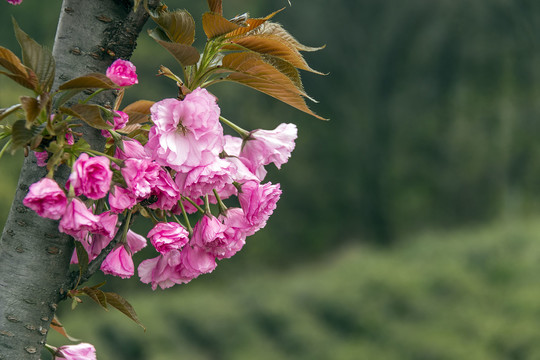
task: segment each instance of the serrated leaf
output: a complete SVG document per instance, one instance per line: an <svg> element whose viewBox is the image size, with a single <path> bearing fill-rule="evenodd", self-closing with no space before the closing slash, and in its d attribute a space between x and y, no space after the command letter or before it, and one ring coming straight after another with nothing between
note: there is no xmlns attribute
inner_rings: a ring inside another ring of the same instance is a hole
<svg viewBox="0 0 540 360"><path fill-rule="evenodd" d="M297 68L322 75L322 73L315 70L310 67L298 50L286 41L276 35L268 34L262 34L260 35L252 35L240 37L230 40L235 44L237 44L247 49L258 53L280 58L288 62Z"/></svg>
<svg viewBox="0 0 540 360"><path fill-rule="evenodd" d="M190 13L185 10L176 10L172 12L166 11L162 12L157 16L151 15L153 19L165 32L170 40L170 41L181 44L188 45L193 44L195 36L195 23Z"/></svg>
<svg viewBox="0 0 540 360"><path fill-rule="evenodd" d="M22 63L20 59L12 52L8 49L0 46L0 66L4 67L7 70L14 74L21 75L27 78L28 74L25 67Z"/></svg>
<svg viewBox="0 0 540 360"><path fill-rule="evenodd" d="M223 0L207 0L209 8L210 11L221 15L223 14L222 1Z"/></svg>
<svg viewBox="0 0 540 360"><path fill-rule="evenodd" d="M77 342L82 340L70 336L65 329L58 319L56 315L54 315L54 317L52 321L51 320L50 328L51 328L68 339L73 342Z"/></svg>
<svg viewBox="0 0 540 360"><path fill-rule="evenodd" d="M17 104L8 108L4 108L0 109L0 120L4 119L5 118L23 107L22 106L21 104Z"/></svg>
<svg viewBox="0 0 540 360"><path fill-rule="evenodd" d="M32 75L35 77L29 79L25 76L16 74L9 73L4 71L0 71L0 74L8 77L16 82L20 85L26 88L33 90L35 90L37 86L37 80L32 71Z"/></svg>
<svg viewBox="0 0 540 360"><path fill-rule="evenodd" d="M172 54L177 61L183 66L195 65L198 62L200 55L197 49L192 46L177 43L167 42L159 40L156 40L157 42L171 54Z"/></svg>
<svg viewBox="0 0 540 360"><path fill-rule="evenodd" d="M326 46L318 47L309 47L302 44L297 40L287 31L283 28L280 24L272 22L266 22L260 26L256 29L249 35L272 35L278 37L299 51L315 51L323 49Z"/></svg>
<svg viewBox="0 0 540 360"><path fill-rule="evenodd" d="M97 288L89 287L83 287L80 291L87 295L105 310L108 311L107 303L107 299L105 293L101 290Z"/></svg>
<svg viewBox="0 0 540 360"><path fill-rule="evenodd" d="M39 86L36 90L40 93L50 91L54 80L55 70L55 61L50 51L44 48L20 29L15 19L13 19L14 31L22 50L22 59L24 64L31 69L36 74Z"/></svg>
<svg viewBox="0 0 540 360"><path fill-rule="evenodd" d="M235 37L246 34L257 29L258 28L284 9L284 7L270 14L263 18L251 18L253 19L248 18L245 22L246 26L244 27L240 27L237 29L226 34L226 37L229 38Z"/></svg>
<svg viewBox="0 0 540 360"><path fill-rule="evenodd" d="M230 33L243 27L228 20L218 13L206 12L202 16L203 29L208 39L212 39L216 37Z"/></svg>
<svg viewBox="0 0 540 360"><path fill-rule="evenodd" d="M80 119L85 122L89 125L95 128L104 130L108 129L112 129L112 126L106 122L106 121L102 116L102 111L100 106L91 104L75 104L69 108L63 107L59 109L66 114L73 116Z"/></svg>
<svg viewBox="0 0 540 360"><path fill-rule="evenodd" d="M115 89L119 86L109 79L106 75L99 73L92 73L68 81L59 86L59 90L83 89L92 88Z"/></svg>
<svg viewBox="0 0 540 360"><path fill-rule="evenodd" d="M87 252L83 245L78 241L75 241L75 245L78 263L80 276L81 276L87 271L89 262L89 257Z"/></svg>
<svg viewBox="0 0 540 360"><path fill-rule="evenodd" d="M298 89L305 93L299 72L293 65L286 61L276 57L265 55L263 58L265 62L271 65L279 71L290 79ZM317 102L309 96L303 95L315 102Z"/></svg>
<svg viewBox="0 0 540 360"><path fill-rule="evenodd" d="M148 117L151 113L150 109L155 102L146 100L139 100L125 107L122 111L129 115L129 120L126 126L142 123L148 121Z"/></svg>
<svg viewBox="0 0 540 360"><path fill-rule="evenodd" d="M18 120L13 124L12 129L12 145L13 149L23 147L31 143L33 138L40 135L46 127L45 123L38 126L34 126L29 129L26 128L26 120Z"/></svg>
<svg viewBox="0 0 540 360"><path fill-rule="evenodd" d="M127 316L136 323L140 326L146 331L146 329L140 321L134 309L130 303L125 299L121 296L115 293L105 292L106 299L108 304L114 307Z"/></svg>
<svg viewBox="0 0 540 360"><path fill-rule="evenodd" d="M322 120L326 120L313 112L309 109L302 96L307 96L303 90L299 89L293 81L274 67L263 60L258 54L242 52L229 54L224 57L222 63L222 67L233 71L226 79L232 81L237 82L255 89L273 97L313 116Z"/></svg>

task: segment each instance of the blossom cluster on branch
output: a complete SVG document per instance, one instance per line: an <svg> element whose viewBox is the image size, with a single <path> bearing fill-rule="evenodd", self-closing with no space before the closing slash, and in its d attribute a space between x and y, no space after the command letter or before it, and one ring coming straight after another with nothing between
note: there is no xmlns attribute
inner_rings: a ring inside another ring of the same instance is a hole
<svg viewBox="0 0 540 360"><path fill-rule="evenodd" d="M142 212L154 221L154 226L147 235L158 253L157 257L142 261L137 270L142 282L165 288L177 284L186 283L200 275L214 270L217 260L229 258L242 248L247 237L265 226L281 194L279 184L264 183L265 166L274 163L278 168L289 159L298 132L294 124L281 124L274 130L256 130L248 132L234 126L241 136L224 135L220 119L220 110L215 97L203 88L196 88L181 100L174 98L162 100L151 105L151 125L145 145L133 138L123 137L114 132L129 121L127 114L121 113L114 117L114 126L106 132L109 137L107 152L115 155L99 155L91 149L84 151L73 161L72 170L64 189L52 179L47 177L32 185L23 203L43 217L59 220L59 231L70 235L84 246L91 262L114 239L119 227L119 214ZM107 256L100 267L104 273L126 278L135 274L132 256L147 244L143 237L129 230L121 240ZM107 76L119 86L131 86L138 81L133 64L124 60L116 60L107 71ZM226 207L223 200L236 196L240 207ZM49 153L44 151L36 153L45 167ZM75 252L73 262L78 262ZM74 145L73 139L66 143Z"/></svg>
<svg viewBox="0 0 540 360"><path fill-rule="evenodd" d="M263 228L274 211L282 192L280 185L266 181L267 166L274 164L278 169L289 160L297 137L297 126L283 123L272 130L258 129L248 131L222 116L218 99L206 89L217 82L231 81L256 89L319 119L323 119L308 108L303 98L312 99L304 92L298 69L319 73L308 66L300 52L319 50L301 44L278 24L269 21L279 10L263 18L250 18L246 15L226 20L220 0L208 0L209 12L203 13L203 27L207 40L202 54L192 44L195 38L195 22L186 10L170 11L164 4L153 10L145 8L158 27L149 31L150 35L179 62L183 77L161 65L158 75L174 80L178 88L178 96L157 101L140 100L120 108L126 89L139 83L135 65L128 60L116 59L104 73L87 74L67 81L53 89L55 61L49 51L35 42L14 23L15 32L23 54L22 61L8 49L0 47L0 65L6 69L1 73L34 92L35 96L20 96L20 103L0 111L0 121L18 116L17 120L0 125L0 139L9 139L0 152L0 157L8 149L24 149L26 155L34 154L38 166L46 168L46 176L30 186L22 203L42 217L58 221L58 231L75 239L75 249L71 261L79 270L66 294L76 305L84 294L103 307L113 306L141 325L131 305L117 294L100 290L101 285L81 286L98 268L104 273L127 279L135 274L154 290L188 282L215 269L218 261L232 257L244 247L247 238ZM59 358L96 359L93 345L83 344L49 349ZM98 130L106 139L105 149L94 149L79 130L83 123ZM145 234L138 234L129 229L138 215L150 219L154 226ZM149 241L155 254L135 265L132 256L147 246ZM97 95L108 91L117 96L114 105L93 103ZM68 166L71 170L66 183L58 183L55 175L60 166ZM134 7L147 5L135 0ZM233 135L225 134L224 125ZM56 328L62 326L55 317ZM8 0L13 5L22 1Z"/></svg>

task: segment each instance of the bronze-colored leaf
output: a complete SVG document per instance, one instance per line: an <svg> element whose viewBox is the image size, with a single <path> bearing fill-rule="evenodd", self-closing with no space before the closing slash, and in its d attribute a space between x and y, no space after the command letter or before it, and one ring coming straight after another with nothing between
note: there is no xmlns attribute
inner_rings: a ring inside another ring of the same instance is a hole
<svg viewBox="0 0 540 360"><path fill-rule="evenodd" d="M237 29L226 34L227 38L235 37L246 34L253 31L273 17L285 8L276 11L270 14L263 18L249 18L245 20L246 25L245 27L241 27Z"/></svg>
<svg viewBox="0 0 540 360"><path fill-rule="evenodd" d="M108 304L116 308L135 322L140 326L146 331L146 329L140 321L133 307L128 301L118 294L110 292L105 292L106 299Z"/></svg>
<svg viewBox="0 0 540 360"><path fill-rule="evenodd" d="M54 315L54 317L50 325L51 328L68 339L73 342L77 342L81 340L73 337L72 337L68 334L63 326L58 319L56 315Z"/></svg>
<svg viewBox="0 0 540 360"><path fill-rule="evenodd" d="M216 37L230 33L243 27L230 21L225 18L221 15L217 13L209 12L204 13L202 18L203 28L206 35L208 39L212 39Z"/></svg>
<svg viewBox="0 0 540 360"><path fill-rule="evenodd" d="M210 11L216 13L220 15L223 15L222 0L207 0L209 8Z"/></svg>
<svg viewBox="0 0 540 360"><path fill-rule="evenodd" d="M107 303L107 299L105 293L101 290L97 288L91 287L83 287L80 291L87 295L105 310L108 311Z"/></svg>
<svg viewBox="0 0 540 360"><path fill-rule="evenodd" d="M263 34L259 35L251 35L235 38L230 41L252 51L280 58L288 62L297 68L319 74L323 74L311 68L297 49L288 42L280 38L279 36L271 34Z"/></svg>
<svg viewBox="0 0 540 360"><path fill-rule="evenodd" d="M22 86L29 89L34 90L37 88L37 79L34 73L32 72L28 77L23 75L8 73L9 72L0 71L0 74L4 75L10 78Z"/></svg>
<svg viewBox="0 0 540 360"><path fill-rule="evenodd" d="M88 88L92 88L115 89L120 87L116 84L105 75L100 73L91 73L86 75L85 75L68 81L59 86L59 90L84 89Z"/></svg>
<svg viewBox="0 0 540 360"><path fill-rule="evenodd" d="M266 55L262 55L265 62L271 65L291 80L297 88L305 94L305 93L299 72L296 67L291 64L283 59ZM307 97L315 102L317 102L306 95L303 96Z"/></svg>
<svg viewBox="0 0 540 360"><path fill-rule="evenodd" d="M197 49L192 46L188 45L170 42L160 41L162 40L155 40L170 53L174 56L177 61L183 66L187 66L196 64L198 62L200 55Z"/></svg>
<svg viewBox="0 0 540 360"><path fill-rule="evenodd" d="M306 104L302 96L307 96L304 91L298 88L293 81L274 67L266 62L257 54L243 52L228 54L223 59L223 67L233 71L226 79L232 81L237 82L255 89L273 97L296 108L322 120L327 120L312 112Z"/></svg>
<svg viewBox="0 0 540 360"><path fill-rule="evenodd" d="M157 16L151 15L153 19L166 33L171 41L179 44L190 45L194 42L195 34L195 23L190 13L185 10L176 10L172 12L166 11L162 12Z"/></svg>
<svg viewBox="0 0 540 360"><path fill-rule="evenodd" d="M85 122L89 125L95 128L100 129L111 129L112 127L103 117L101 108L97 105L80 104L76 104L69 108L63 107L59 109L66 114L73 116L80 119Z"/></svg>
<svg viewBox="0 0 540 360"><path fill-rule="evenodd" d="M5 68L12 73L17 75L21 75L27 77L28 75L25 67L17 56L12 52L8 49L0 46L0 66Z"/></svg>
<svg viewBox="0 0 540 360"><path fill-rule="evenodd" d="M20 102L25 112L26 118L26 127L29 129L36 118L39 114L41 110L40 104L37 99L32 97L26 96L20 96Z"/></svg>
<svg viewBox="0 0 540 360"><path fill-rule="evenodd" d="M154 102L146 100L139 100L125 107L122 111L129 115L129 120L126 126L143 123L149 120L148 117L151 114L150 109Z"/></svg>
<svg viewBox="0 0 540 360"><path fill-rule="evenodd" d="M279 24L271 22L266 22L259 27L255 30L249 35L272 35L278 37L282 40L286 42L296 49L300 51L315 51L323 49L326 46L318 47L309 47L302 44L297 40Z"/></svg>
<svg viewBox="0 0 540 360"><path fill-rule="evenodd" d="M55 70L55 61L51 52L40 45L23 31L19 27L16 21L13 18L14 31L22 50L22 58L24 65L28 66L36 74L39 85L38 92L50 92L54 80Z"/></svg>

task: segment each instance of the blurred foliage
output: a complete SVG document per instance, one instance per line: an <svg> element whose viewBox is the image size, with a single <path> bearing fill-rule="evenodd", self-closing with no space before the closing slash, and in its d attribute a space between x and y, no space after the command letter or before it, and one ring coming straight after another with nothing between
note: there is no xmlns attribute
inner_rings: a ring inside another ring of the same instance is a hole
<svg viewBox="0 0 540 360"><path fill-rule="evenodd" d="M253 91L234 84L216 85L210 89L219 97L223 115L245 128L274 128L281 122L295 122L300 127L297 147L290 161L278 175L270 170L269 180L282 183L284 195L266 229L249 240L257 246L246 246L244 260L281 266L295 259L322 255L339 243L370 241L386 244L422 229L453 227L457 225L477 223L505 215L520 216L539 209L540 147L536 138L540 127L540 82L538 34L540 30L540 3L532 0L480 0L472 2L464 0L369 0L347 1L297 0L275 18L303 43L313 46L327 45L325 50L305 55L312 68L329 73L326 78L303 72L303 80L308 93L321 102L312 106L315 112L332 120L327 124ZM23 29L42 43L51 45L60 1L25 0L22 5L14 7L4 2L0 3L1 44L17 50L8 16L13 13ZM156 100L177 95L174 83L155 76L160 63L180 73L178 66L170 56L143 33L133 59L140 73L140 84L127 92L126 102L140 98ZM284 1L261 0L253 2L225 0L225 16L232 17L249 9L251 16L263 16L288 4ZM205 1L191 2L171 0L166 2L171 8L186 7L198 21L206 6ZM204 35L199 27L195 45L201 47ZM5 90L0 90L0 106L7 105ZM12 193L12 188L4 187L0 192ZM27 14L42 13L38 18Z"/></svg>
<svg viewBox="0 0 540 360"><path fill-rule="evenodd" d="M537 238L540 228L538 217L516 222L505 222L445 233L433 232L405 239L404 244L383 251L379 248L355 245L344 246L324 260L299 265L289 270L270 270L254 273L242 273L217 281L211 274L192 283L156 294L148 287L137 293L124 293L135 307L148 330L145 334L139 327L117 312L104 313L88 298L73 313L65 303L58 316L71 334L95 345L100 359L165 360L176 358L196 360L289 359L307 360L326 359L400 359L457 359L493 360L502 359L536 359L540 357L538 314L540 310L539 298L540 246ZM66 343L53 331L48 338L53 343Z"/></svg>

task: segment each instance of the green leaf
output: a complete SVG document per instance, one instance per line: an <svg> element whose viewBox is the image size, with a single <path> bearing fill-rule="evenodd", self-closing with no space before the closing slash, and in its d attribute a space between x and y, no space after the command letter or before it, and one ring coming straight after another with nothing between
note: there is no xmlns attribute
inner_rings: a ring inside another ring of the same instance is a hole
<svg viewBox="0 0 540 360"><path fill-rule="evenodd" d="M170 42L170 40L168 36L165 32L165 31L158 27L159 28L149 29L148 28L148 33L154 40L159 41L157 40L163 41Z"/></svg>
<svg viewBox="0 0 540 360"><path fill-rule="evenodd" d="M81 276L87 271L89 262L89 257L87 252L84 247L79 241L75 241L76 252L78 261L79 268L79 272L80 276Z"/></svg>
<svg viewBox="0 0 540 360"><path fill-rule="evenodd" d="M176 10L172 12L166 11L162 12L157 16L151 14L153 19L167 34L170 41L181 44L188 45L193 44L195 36L195 23L190 13L185 10Z"/></svg>
<svg viewBox="0 0 540 360"><path fill-rule="evenodd" d="M16 37L22 49L22 59L24 64L34 71L37 77L39 85L37 89L38 93L50 91L54 80L55 70L55 61L50 51L44 48L31 38L23 31L19 27L14 18L13 20L13 24Z"/></svg>
<svg viewBox="0 0 540 360"><path fill-rule="evenodd" d="M46 123L42 124L38 126L32 126L30 129L26 128L26 120L18 120L13 124L12 129L12 145L13 149L21 148L31 143L34 138L42 133L46 126Z"/></svg>
<svg viewBox="0 0 540 360"><path fill-rule="evenodd" d="M85 122L89 125L97 129L112 129L112 126L106 122L102 115L102 109L99 105L89 104L74 104L71 108L61 107L60 110L66 114L73 116L80 119Z"/></svg>
<svg viewBox="0 0 540 360"><path fill-rule="evenodd" d="M106 75L99 73L92 73L68 81L63 84L59 86L59 90L79 89L94 88L111 89L115 89L119 87L119 86L109 79Z"/></svg>
<svg viewBox="0 0 540 360"><path fill-rule="evenodd" d="M174 56L177 61L183 66L196 65L200 57L198 50L192 46L183 44L168 42L156 39L157 42L170 53Z"/></svg>
<svg viewBox="0 0 540 360"><path fill-rule="evenodd" d="M105 292L106 298L108 304L114 307L134 321L146 331L146 329L140 321L134 309L130 303L125 299L118 294L109 292Z"/></svg>
<svg viewBox="0 0 540 360"><path fill-rule="evenodd" d="M71 89L73 90L69 90L61 92L61 95L54 100L54 108L58 108L63 105L72 98L81 92L81 90L79 89Z"/></svg>
<svg viewBox="0 0 540 360"><path fill-rule="evenodd" d="M108 311L107 300L105 293L101 290L96 288L90 287L83 287L80 291L87 295L105 310Z"/></svg>

